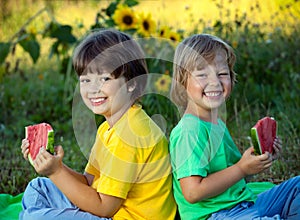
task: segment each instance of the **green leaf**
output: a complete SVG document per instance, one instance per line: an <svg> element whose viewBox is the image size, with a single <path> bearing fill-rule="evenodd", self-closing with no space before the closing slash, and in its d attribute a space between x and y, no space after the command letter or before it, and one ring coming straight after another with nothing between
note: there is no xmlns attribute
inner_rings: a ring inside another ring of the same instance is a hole
<svg viewBox="0 0 300 220"><path fill-rule="evenodd" d="M132 7L140 3L138 2L140 1L134 0L125 0L124 4L129 5L127 6Z"/></svg>
<svg viewBox="0 0 300 220"><path fill-rule="evenodd" d="M117 7L118 3L116 2L112 2L108 7L106 10L106 14L110 17L113 15Z"/></svg>
<svg viewBox="0 0 300 220"><path fill-rule="evenodd" d="M2 64L5 60L9 53L10 49L11 43L7 42L9 43L6 43L0 42L0 64Z"/></svg>
<svg viewBox="0 0 300 220"><path fill-rule="evenodd" d="M58 42L60 41L56 41L51 47L50 54L49 53L49 58L53 58L52 57L54 54L59 56L58 47L60 43Z"/></svg>
<svg viewBox="0 0 300 220"><path fill-rule="evenodd" d="M57 26L51 30L50 37L55 38L56 38L60 41L68 43L72 43L76 42L77 39L76 38L71 32L72 32L72 27L68 25L64 25L60 26L61 25Z"/></svg>
<svg viewBox="0 0 300 220"><path fill-rule="evenodd" d="M40 47L39 43L35 40L32 39L28 40L26 39L19 42L19 43L25 51L29 53L34 63L36 63L36 62L38 59L40 55Z"/></svg>
<svg viewBox="0 0 300 220"><path fill-rule="evenodd" d="M116 25L113 19L107 19L106 21L105 19L105 24L109 27L114 27Z"/></svg>

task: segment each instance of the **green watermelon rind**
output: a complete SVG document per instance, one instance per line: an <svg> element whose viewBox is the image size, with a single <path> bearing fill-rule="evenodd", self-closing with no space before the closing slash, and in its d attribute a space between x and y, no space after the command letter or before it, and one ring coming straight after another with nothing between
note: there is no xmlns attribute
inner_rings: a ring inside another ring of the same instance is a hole
<svg viewBox="0 0 300 220"><path fill-rule="evenodd" d="M33 166L34 165L33 160L30 154L28 154L28 159L31 165Z"/></svg>
<svg viewBox="0 0 300 220"><path fill-rule="evenodd" d="M46 149L49 153L54 154L54 131L52 130L50 131L48 131L48 142L46 148Z"/></svg>
<svg viewBox="0 0 300 220"><path fill-rule="evenodd" d="M257 132L257 130L254 126L252 129L251 127L251 139L254 149L254 154L256 155L260 155L262 154L262 150L260 144ZM276 136L278 133L278 124L274 117L270 117L270 119L274 120L276 123Z"/></svg>
<svg viewBox="0 0 300 220"><path fill-rule="evenodd" d="M251 138L254 149L254 153L255 155L259 155L263 153L262 152L259 140L258 139L257 129L255 128L251 128Z"/></svg>

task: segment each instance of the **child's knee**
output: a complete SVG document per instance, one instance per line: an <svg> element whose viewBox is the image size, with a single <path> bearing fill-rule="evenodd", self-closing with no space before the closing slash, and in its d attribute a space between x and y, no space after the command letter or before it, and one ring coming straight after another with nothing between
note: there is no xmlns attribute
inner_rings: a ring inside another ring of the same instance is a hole
<svg viewBox="0 0 300 220"><path fill-rule="evenodd" d="M51 180L45 177L38 177L30 181L29 185L27 186L34 188L34 189L43 188L43 186L47 185L51 183L52 183Z"/></svg>
<svg viewBox="0 0 300 220"><path fill-rule="evenodd" d="M299 188L300 188L300 176L297 176L292 178L288 181L291 181L293 185L294 185Z"/></svg>

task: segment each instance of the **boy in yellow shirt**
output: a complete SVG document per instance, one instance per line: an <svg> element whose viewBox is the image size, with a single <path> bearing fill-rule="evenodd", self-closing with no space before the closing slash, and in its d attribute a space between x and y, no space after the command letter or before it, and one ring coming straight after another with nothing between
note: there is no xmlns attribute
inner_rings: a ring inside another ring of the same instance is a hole
<svg viewBox="0 0 300 220"><path fill-rule="evenodd" d="M56 147L56 154L52 155L42 149L34 162L34 169L40 174L48 176L50 178L37 178L30 182L24 194L23 201L23 210L20 215L20 219L99 219L103 218L124 219L174 219L176 211L176 205L172 195L172 183L167 140L160 129L142 109L140 105L136 104L136 100L141 96L146 85L148 71L142 50L139 46L131 37L124 33L112 30L103 30L91 34L76 48L73 60L74 67L79 77L81 97L88 108L95 114L103 115L106 121L101 124L98 129L95 142L91 152L89 160L83 175L76 172L67 167L62 161L64 153L61 146ZM24 139L21 146L24 157L28 158L28 140Z"/></svg>

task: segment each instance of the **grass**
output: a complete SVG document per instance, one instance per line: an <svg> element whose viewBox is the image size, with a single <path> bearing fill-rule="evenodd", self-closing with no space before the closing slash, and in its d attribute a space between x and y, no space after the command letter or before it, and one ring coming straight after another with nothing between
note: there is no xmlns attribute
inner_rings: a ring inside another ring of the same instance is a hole
<svg viewBox="0 0 300 220"><path fill-rule="evenodd" d="M299 46L297 28L291 33L291 28L299 24L293 16L299 17L299 2L294 1L269 0L263 1L256 9L256 2L243 0L239 1L221 0L201 1L143 1L137 6L138 10L151 13L154 18L162 25L172 26L177 29L182 29L184 36L196 32L206 31L213 34L217 34L234 44L238 58L236 69L238 73L238 82L226 106L227 116L226 122L236 143L243 152L249 145L249 130L256 122L260 118L266 115L274 116L278 120L279 126L279 134L282 138L284 145L283 153L280 159L274 163L271 169L261 174L249 177L249 181L267 180L277 183L300 174L300 140L299 136L300 128L300 110L299 85L300 81ZM15 52L18 56L10 56L8 60L12 65L20 61L20 65L2 78L0 86L0 158L0 180L0 192L16 194L24 191L29 180L37 176L30 164L22 158L20 147L21 141L24 136L24 126L43 121L50 122L54 128L56 143L63 145L65 152L64 162L81 173L87 161L85 151L80 148L75 135L72 120L72 103L65 100L66 94L65 76L59 72L56 58L48 59L49 47L49 39L38 39L43 45L42 56L36 65L32 64L31 58L18 47ZM73 24L75 36L82 36L94 21L96 13L100 8L104 8L108 5L109 1L67 1L47 1L14 0L6 1L11 13L4 18L4 13L0 24L0 41L8 41L32 15L48 4L49 10L53 10L54 19L64 24ZM160 106L164 112L169 112L164 117L169 123L168 114L172 114L170 108L164 97L147 97L145 105L152 115ZM41 16L30 24L28 28L34 28L38 31L43 29L44 25L51 20L52 13L43 12ZM232 20L242 22L240 29L233 28L231 23L227 23ZM160 65L164 70L154 68L155 72L163 72L171 68L167 65ZM279 9L290 3L296 2L293 7L286 10ZM76 85L76 80L71 78L69 88L73 89ZM252 28L250 32L246 32L247 28ZM173 126L174 121L167 126ZM217 23L218 18L222 23ZM69 93L70 98L74 93Z"/></svg>

